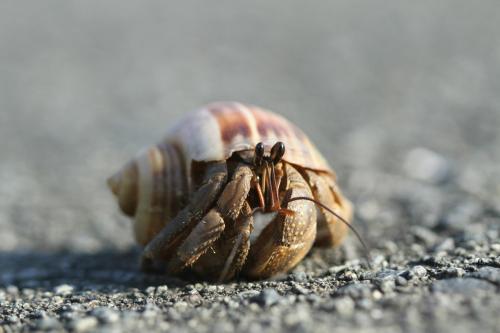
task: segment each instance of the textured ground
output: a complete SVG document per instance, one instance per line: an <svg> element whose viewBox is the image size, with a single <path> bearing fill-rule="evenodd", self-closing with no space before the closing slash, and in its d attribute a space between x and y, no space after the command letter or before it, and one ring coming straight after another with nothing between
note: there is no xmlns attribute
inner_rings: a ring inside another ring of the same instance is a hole
<svg viewBox="0 0 500 333"><path fill-rule="evenodd" d="M500 326L500 94L500 7L496 1L449 1L412 3L347 1L269 2L219 2L207 8L205 2L129 4L122 1L0 3L0 289L0 332L65 330L82 331L127 331L177 329L181 332L260 332L264 331L329 332L333 328L339 332L496 332ZM290 274L272 281L232 283L221 285L142 274L137 269L138 249L134 247L129 222L119 215L103 180L140 148L158 139L176 116L210 101L228 99L254 103L279 111L307 131L337 171L343 190L356 206L355 224L370 245L373 269L366 268L357 240L350 238L339 250L315 250Z"/></svg>

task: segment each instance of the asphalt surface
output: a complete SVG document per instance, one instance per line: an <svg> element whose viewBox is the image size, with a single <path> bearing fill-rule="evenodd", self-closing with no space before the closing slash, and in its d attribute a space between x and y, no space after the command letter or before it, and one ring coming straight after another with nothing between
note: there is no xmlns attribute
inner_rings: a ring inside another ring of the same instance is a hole
<svg viewBox="0 0 500 333"><path fill-rule="evenodd" d="M113 332L170 329L181 332L331 332L498 332L500 305L500 51L500 5L495 1L450 1L412 3L355 1L221 2L144 3L111 2L2 2L0 13L0 331L90 331ZM280 112L306 131L338 172L341 187L356 206L355 225L369 244L372 268L367 267L359 243L351 236L339 250L314 250L291 274L266 281L238 281L218 286L188 277L183 279L141 273L137 266L139 250L134 244L130 222L119 214L104 180L139 149L159 139L172 122L183 113L215 100L235 100L260 105Z"/></svg>

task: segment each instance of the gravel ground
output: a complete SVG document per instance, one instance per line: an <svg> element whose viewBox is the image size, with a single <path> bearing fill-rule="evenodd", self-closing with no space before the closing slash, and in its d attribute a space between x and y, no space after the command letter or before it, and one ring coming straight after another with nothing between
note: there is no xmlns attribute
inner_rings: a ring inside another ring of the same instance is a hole
<svg viewBox="0 0 500 333"><path fill-rule="evenodd" d="M35 331L162 331L169 329L181 332L331 332L498 332L500 307L500 49L500 7L496 1L421 1L417 3L344 1L276 2L225 2L206 9L196 2L139 4L119 1L37 2L28 3L4 2L0 6L0 327L0 332ZM367 267L359 244L352 236L337 250L314 250L292 273L264 282L238 281L220 286L187 277L181 279L138 272L139 249L133 245L130 222L120 215L104 184L105 178L140 148L157 140L175 117L210 101L230 99L253 103L279 111L307 131L337 171L343 191L356 205L355 225L369 244L372 268Z"/></svg>

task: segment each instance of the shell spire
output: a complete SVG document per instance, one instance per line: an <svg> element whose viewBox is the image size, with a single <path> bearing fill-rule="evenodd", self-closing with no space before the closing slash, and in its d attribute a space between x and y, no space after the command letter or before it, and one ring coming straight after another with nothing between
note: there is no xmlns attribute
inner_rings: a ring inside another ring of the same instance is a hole
<svg viewBox="0 0 500 333"><path fill-rule="evenodd" d="M137 165L134 161L130 161L120 170L107 180L107 184L111 191L116 197L121 210L128 216L134 216L138 205L138 174Z"/></svg>
<svg viewBox="0 0 500 333"><path fill-rule="evenodd" d="M139 244L146 244L165 224L180 209L188 191L188 185L186 173L186 162L178 149L173 144L161 143L143 151L130 161L120 170L108 179L108 186L117 199L119 206L123 213L134 218L135 235Z"/></svg>

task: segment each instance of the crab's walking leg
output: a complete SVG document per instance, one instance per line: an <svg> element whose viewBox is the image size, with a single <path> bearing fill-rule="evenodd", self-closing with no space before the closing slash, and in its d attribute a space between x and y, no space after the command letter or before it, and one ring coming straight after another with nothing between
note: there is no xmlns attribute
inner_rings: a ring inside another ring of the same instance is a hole
<svg viewBox="0 0 500 333"><path fill-rule="evenodd" d="M182 242L192 229L195 223L199 221L208 211L214 203L225 184L227 179L227 167L225 162L216 162L209 165L199 189L194 193L188 205L177 214L177 216L167 223L165 227L151 240L145 248L143 254L143 259L146 263L152 259L168 259L171 255L175 253L174 249Z"/></svg>
<svg viewBox="0 0 500 333"><path fill-rule="evenodd" d="M213 244L210 249L205 252L193 266L193 270L202 274L204 277L221 282L232 279L236 274L240 272L246 260L250 245L249 239L253 224L252 210L249 204L245 203L242 208L239 217L235 220L225 218L225 229L223 234Z"/></svg>
<svg viewBox="0 0 500 333"><path fill-rule="evenodd" d="M246 200L251 187L252 180L254 176L250 167L244 164L238 164L235 169L230 181L227 185L217 201L217 208L224 218L228 218L234 220L239 216L242 208Z"/></svg>
<svg viewBox="0 0 500 333"><path fill-rule="evenodd" d="M232 279L236 274L240 272L247 258L250 247L250 235L253 225L253 219L252 210L247 202L246 202L242 209L240 216L234 223L232 232L226 240L228 240L224 244L220 244L224 247L223 252L228 254L223 267L219 274L218 281L221 282Z"/></svg>
<svg viewBox="0 0 500 333"><path fill-rule="evenodd" d="M305 256L312 246L316 235L316 209L313 202L303 200L299 200L287 203L285 208L294 212L294 214L277 214L273 221L269 223L254 242L252 242L247 262L244 268L244 273L251 278L266 278L287 271L296 265ZM290 164L285 164L283 180L285 181L287 190L282 201L286 203L288 199L295 197L308 197L312 198L311 190L301 175Z"/></svg>
<svg viewBox="0 0 500 333"><path fill-rule="evenodd" d="M305 170L305 176L312 190L315 199L335 212L346 220L350 222L352 217L352 205L339 191L333 179L330 175L318 175L315 171ZM315 246L324 247L333 247L339 245L346 235L348 231L348 227L336 217L322 208L318 206L318 227Z"/></svg>
<svg viewBox="0 0 500 333"><path fill-rule="evenodd" d="M177 255L172 258L168 266L168 271L172 273L179 272L187 266L193 265L210 247L220 236L225 228L225 221L232 221L236 219L240 213L250 190L250 185L253 174L250 168L246 165L240 164L236 168L229 181L217 201L215 207L210 210L192 230L179 246L177 250Z"/></svg>
<svg viewBox="0 0 500 333"><path fill-rule="evenodd" d="M187 266L191 265L197 261L202 254L206 252L216 239L218 239L225 227L224 221L221 215L217 211L216 209L211 209L198 223L182 243L177 250L177 255L172 257L167 267L167 271L170 273L176 273L182 271Z"/></svg>

